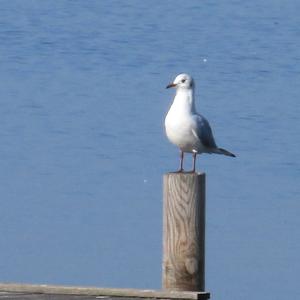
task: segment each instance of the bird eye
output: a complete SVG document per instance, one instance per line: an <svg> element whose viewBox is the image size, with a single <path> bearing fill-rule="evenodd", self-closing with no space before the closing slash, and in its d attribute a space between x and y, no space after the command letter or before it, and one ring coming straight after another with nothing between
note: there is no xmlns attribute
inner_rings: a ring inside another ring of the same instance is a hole
<svg viewBox="0 0 300 300"><path fill-rule="evenodd" d="M181 81L183 84L186 80L187 79L182 79Z"/></svg>

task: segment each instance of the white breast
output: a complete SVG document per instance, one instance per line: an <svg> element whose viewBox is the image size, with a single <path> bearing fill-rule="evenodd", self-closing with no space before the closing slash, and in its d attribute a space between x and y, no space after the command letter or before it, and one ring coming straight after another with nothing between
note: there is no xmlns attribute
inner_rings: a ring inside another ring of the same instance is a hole
<svg viewBox="0 0 300 300"><path fill-rule="evenodd" d="M165 122L166 135L171 142L180 148L183 152L201 152L203 147L201 143L195 134L193 130L194 126L194 121L191 114L184 111L172 105L166 117Z"/></svg>

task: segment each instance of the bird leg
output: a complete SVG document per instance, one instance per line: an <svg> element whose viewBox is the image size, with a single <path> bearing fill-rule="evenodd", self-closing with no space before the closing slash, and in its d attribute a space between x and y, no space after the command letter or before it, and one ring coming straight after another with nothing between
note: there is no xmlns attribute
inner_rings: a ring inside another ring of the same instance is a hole
<svg viewBox="0 0 300 300"><path fill-rule="evenodd" d="M182 151L180 151L180 170L179 168L178 172L183 172L183 166L184 152Z"/></svg>
<svg viewBox="0 0 300 300"><path fill-rule="evenodd" d="M197 154L195 151L193 154L193 167L192 171L194 174L196 167L196 158Z"/></svg>

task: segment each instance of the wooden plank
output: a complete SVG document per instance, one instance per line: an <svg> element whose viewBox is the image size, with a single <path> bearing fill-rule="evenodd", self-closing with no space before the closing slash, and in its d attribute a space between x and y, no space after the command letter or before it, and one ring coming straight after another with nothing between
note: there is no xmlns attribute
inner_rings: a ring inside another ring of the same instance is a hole
<svg viewBox="0 0 300 300"><path fill-rule="evenodd" d="M170 291L143 290L133 289L104 288L90 287L59 286L53 285L38 285L26 284L4 283L0 283L0 291L10 292L29 293L53 294L62 295L70 295L101 296L116 297L139 298L146 298L169 299L209 299L210 295L209 293L202 292Z"/></svg>
<svg viewBox="0 0 300 300"><path fill-rule="evenodd" d="M205 281L205 276L204 271L205 265L205 173L169 173L164 175L164 186L163 241L163 288L170 290L197 291L204 291Z"/></svg>
<svg viewBox="0 0 300 300"><path fill-rule="evenodd" d="M98 299L107 300L121 300L117 297L113 298L106 296L97 296L75 295L63 295L53 294L31 293L25 293L5 292L0 292L0 299L3 300L8 300L6 299L13 300L100 300ZM127 300L132 300L137 298L123 298L121 299Z"/></svg>

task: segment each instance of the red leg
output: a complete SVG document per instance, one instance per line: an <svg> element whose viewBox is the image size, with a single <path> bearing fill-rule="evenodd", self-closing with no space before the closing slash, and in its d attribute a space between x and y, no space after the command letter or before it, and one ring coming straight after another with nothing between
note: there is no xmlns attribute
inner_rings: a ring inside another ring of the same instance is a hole
<svg viewBox="0 0 300 300"><path fill-rule="evenodd" d="M179 168L178 172L183 172L183 166L184 152L182 151L180 151L180 170Z"/></svg>
<svg viewBox="0 0 300 300"><path fill-rule="evenodd" d="M193 153L193 167L192 172L195 172L196 166L196 159L197 153Z"/></svg>

